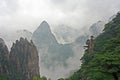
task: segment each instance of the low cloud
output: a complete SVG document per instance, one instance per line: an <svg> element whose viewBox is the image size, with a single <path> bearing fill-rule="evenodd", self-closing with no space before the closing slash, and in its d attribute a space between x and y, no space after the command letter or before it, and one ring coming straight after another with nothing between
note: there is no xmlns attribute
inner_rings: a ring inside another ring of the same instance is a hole
<svg viewBox="0 0 120 80"><path fill-rule="evenodd" d="M1 0L0 5L0 38L2 35L1 33L6 33L11 34L9 33L19 29L26 29L32 32L36 29L43 20L46 20L50 25L53 30L56 26L63 24L73 28L81 28L81 32L86 26L87 28L91 26L90 25L100 20L103 21L107 21L108 19L119 11L120 11L120 0ZM75 69L79 69L80 61L80 55L84 53L83 49L80 49L79 53L74 54L77 56L69 58L66 62L69 63L67 69L62 65L56 66L55 70L53 71L51 70L53 69L46 69L42 63L41 65L42 76L43 75L47 75L47 77L49 77L53 76L55 79L61 77L65 77L67 76L69 71L74 71ZM52 74L49 72L53 72L54 73ZM53 75L56 74L55 76ZM62 74L63 73L65 74Z"/></svg>
<svg viewBox="0 0 120 80"><path fill-rule="evenodd" d="M94 0L9 0L1 0L0 7L0 18L1 24L0 22L0 27L4 25L8 28L11 29L18 29L23 28L27 29L31 31L34 31L40 23L44 20L48 21L52 27L53 28L58 25L63 24L76 28L81 28L87 26L88 26L99 20L105 20L105 21L111 16L118 12L120 9L120 1L118 0L115 1L115 0Z"/></svg>

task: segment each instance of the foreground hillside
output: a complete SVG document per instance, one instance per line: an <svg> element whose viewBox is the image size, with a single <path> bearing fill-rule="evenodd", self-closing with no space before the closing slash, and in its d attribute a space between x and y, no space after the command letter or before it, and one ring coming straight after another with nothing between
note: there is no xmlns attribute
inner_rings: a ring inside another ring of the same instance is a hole
<svg viewBox="0 0 120 80"><path fill-rule="evenodd" d="M85 44L88 46L85 51L85 53L81 60L82 60L82 62L81 69L76 72L68 79L66 80L120 80L120 13L118 13L114 19L107 24L105 25L104 32L101 34L95 39L94 40L94 47L93 51L90 51L89 48L89 44Z"/></svg>

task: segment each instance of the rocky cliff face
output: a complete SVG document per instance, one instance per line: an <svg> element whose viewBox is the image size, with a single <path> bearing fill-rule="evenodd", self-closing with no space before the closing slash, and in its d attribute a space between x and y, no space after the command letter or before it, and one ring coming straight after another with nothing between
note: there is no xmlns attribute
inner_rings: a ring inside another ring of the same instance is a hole
<svg viewBox="0 0 120 80"><path fill-rule="evenodd" d="M20 38L19 42L17 39L15 44L14 42L13 45L11 49L10 54L9 56L12 68L10 72L12 73L10 73L13 79L15 80L16 78L20 80L32 80L32 78L36 76L38 77L40 76L39 71L39 59L37 50L35 46L32 41L30 42L27 41L27 39Z"/></svg>
<svg viewBox="0 0 120 80"><path fill-rule="evenodd" d="M9 52L6 45L5 44L4 40L0 38L0 76L4 76L8 74L9 72L8 65L8 61L9 57L8 59L9 53Z"/></svg>

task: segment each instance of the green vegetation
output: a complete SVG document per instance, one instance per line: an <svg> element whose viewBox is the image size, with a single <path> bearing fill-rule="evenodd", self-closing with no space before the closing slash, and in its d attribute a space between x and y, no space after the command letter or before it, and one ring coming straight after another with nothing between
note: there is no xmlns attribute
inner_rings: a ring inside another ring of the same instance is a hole
<svg viewBox="0 0 120 80"><path fill-rule="evenodd" d="M120 80L120 13L118 13L116 17L112 21L105 25L105 28L103 33L98 36L95 40L94 45L94 51L92 52L88 52L88 50L86 50L84 55L81 60L82 60L82 62L81 69L73 74L72 76L67 79L70 80Z"/></svg>
<svg viewBox="0 0 120 80"><path fill-rule="evenodd" d="M40 78L36 77L34 77L33 80L50 80L52 79L48 79L44 76Z"/></svg>
<svg viewBox="0 0 120 80"><path fill-rule="evenodd" d="M7 76L0 76L0 80L8 80Z"/></svg>

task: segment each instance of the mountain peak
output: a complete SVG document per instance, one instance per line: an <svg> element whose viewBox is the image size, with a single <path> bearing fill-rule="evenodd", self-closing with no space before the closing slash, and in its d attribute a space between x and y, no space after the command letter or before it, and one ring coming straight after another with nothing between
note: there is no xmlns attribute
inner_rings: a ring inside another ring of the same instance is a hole
<svg viewBox="0 0 120 80"><path fill-rule="evenodd" d="M48 33L52 32L51 31L49 24L45 21L43 21L39 26L35 32Z"/></svg>
<svg viewBox="0 0 120 80"><path fill-rule="evenodd" d="M48 21L44 21L40 24L40 28L43 27L50 27L48 23L46 22Z"/></svg>
<svg viewBox="0 0 120 80"><path fill-rule="evenodd" d="M50 28L49 24L46 21L44 21L40 24L40 26L34 31L32 38L37 47L38 46L41 47L42 46L43 47L49 46L53 44L57 44L57 41L55 37L52 33L51 29ZM38 45L38 44L40 44ZM40 46L39 45L40 45Z"/></svg>
<svg viewBox="0 0 120 80"><path fill-rule="evenodd" d="M42 21L41 25L42 24L45 23L43 24L48 24L47 21L43 20L45 21Z"/></svg>

